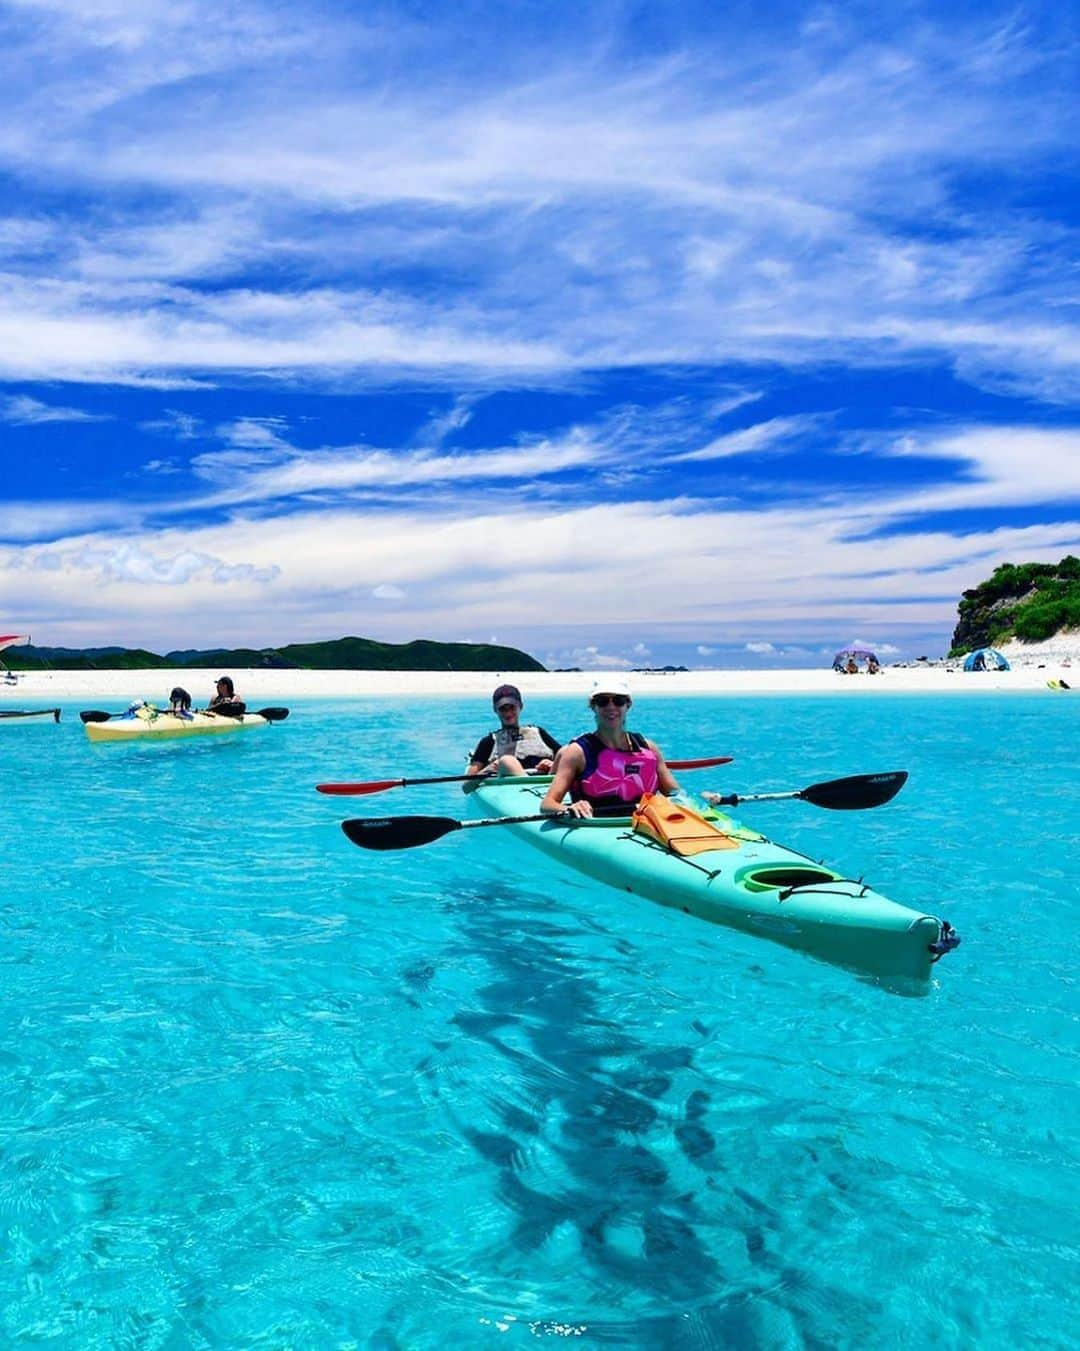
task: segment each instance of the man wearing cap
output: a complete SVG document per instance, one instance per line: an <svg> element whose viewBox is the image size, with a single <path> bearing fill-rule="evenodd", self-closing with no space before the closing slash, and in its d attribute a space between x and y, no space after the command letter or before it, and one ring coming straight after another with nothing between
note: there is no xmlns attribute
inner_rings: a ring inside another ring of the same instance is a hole
<svg viewBox="0 0 1080 1351"><path fill-rule="evenodd" d="M246 706L236 693L232 677L222 675L215 683L215 694L208 703L207 710L233 716L241 715L246 711Z"/></svg>
<svg viewBox="0 0 1080 1351"><path fill-rule="evenodd" d="M470 755L467 776L498 774L518 776L529 772L546 773L551 770L554 756L559 751L559 743L543 728L537 725L519 725L524 702L517 686L503 683L493 691L492 704L501 724L498 729L482 738Z"/></svg>

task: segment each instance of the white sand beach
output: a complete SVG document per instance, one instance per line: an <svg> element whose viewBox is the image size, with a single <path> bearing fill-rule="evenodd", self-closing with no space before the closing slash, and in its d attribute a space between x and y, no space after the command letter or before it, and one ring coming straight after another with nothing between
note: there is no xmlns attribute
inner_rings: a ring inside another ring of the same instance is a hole
<svg viewBox="0 0 1080 1351"><path fill-rule="evenodd" d="M964 673L959 662L921 662L883 666L879 675L842 675L829 669L645 671L619 672L638 696L828 694L840 697L863 697L883 693L977 693L1045 689L1049 680L1063 679L1080 691L1080 633L1069 633L1042 644L1008 644L1001 649L1011 663L1011 670ZM505 680L519 685L527 697L586 694L598 677L611 671L549 672L322 671L231 668L239 694L250 706L308 698L355 698L409 696L488 696L495 685ZM197 706L210 699L218 669L21 672L13 685L0 681L0 706L37 705L74 701L88 707L91 701L117 703L141 697L161 704L175 684L190 690Z"/></svg>

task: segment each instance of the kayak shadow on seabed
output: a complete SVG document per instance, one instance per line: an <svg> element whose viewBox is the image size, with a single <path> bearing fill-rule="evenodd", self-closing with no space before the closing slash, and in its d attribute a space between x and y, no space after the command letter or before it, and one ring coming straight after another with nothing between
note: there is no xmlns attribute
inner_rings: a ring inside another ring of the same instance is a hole
<svg viewBox="0 0 1080 1351"><path fill-rule="evenodd" d="M601 1011L608 1004L581 951L581 917L553 918L543 899L505 887L459 894L455 907L464 956L483 958L494 974L475 994L484 1007L461 1012L453 1019L461 1033L490 1047L508 1068L482 1082L504 1085L500 1096L474 1085L469 1121L454 1118L453 1127L496 1174L497 1200L517 1219L508 1238L498 1235L483 1259L489 1285L500 1272L509 1285L527 1269L535 1306L560 1325L588 1328L589 1336L640 1346L762 1345L779 1325L812 1324L831 1297L805 1270L794 1270L783 1257L786 1223L732 1170L725 1145L708 1127L716 1084L695 1066L691 1045L646 1045ZM591 1288L581 1307L569 1307L555 1267L546 1290L540 1268L557 1233L561 1247L569 1230L580 1254L578 1280ZM639 972L640 949L600 928L608 948L604 966ZM820 1161L800 1157L791 1168L820 1175ZM692 1022L686 1038L703 1044L710 1031ZM777 1304L777 1291L809 1306L806 1311ZM430 1057L418 1070L436 1078L438 1069ZM782 1145L807 1155L805 1142ZM734 1125L727 1112L718 1133Z"/></svg>

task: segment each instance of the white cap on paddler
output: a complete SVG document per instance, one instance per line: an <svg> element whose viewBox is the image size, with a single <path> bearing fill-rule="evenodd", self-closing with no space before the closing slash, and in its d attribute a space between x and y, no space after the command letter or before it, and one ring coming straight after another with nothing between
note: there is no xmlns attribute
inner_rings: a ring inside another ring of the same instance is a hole
<svg viewBox="0 0 1080 1351"><path fill-rule="evenodd" d="M589 696L590 702L599 694L621 695L632 698L632 693L626 679L618 676L609 676L595 680Z"/></svg>

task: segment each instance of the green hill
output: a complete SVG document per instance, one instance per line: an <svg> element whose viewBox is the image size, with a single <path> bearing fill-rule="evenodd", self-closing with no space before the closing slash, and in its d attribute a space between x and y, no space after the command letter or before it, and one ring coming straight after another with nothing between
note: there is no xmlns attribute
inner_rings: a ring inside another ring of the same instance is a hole
<svg viewBox="0 0 1080 1351"><path fill-rule="evenodd" d="M446 643L420 639L404 644L391 644L355 637L347 637L332 641L289 645L277 649L224 648L179 650L160 655L145 650L108 647L81 649L40 647L31 645L6 649L2 660L15 670L152 669L176 667L239 669L256 668L346 670L544 671L542 663L516 648L492 644Z"/></svg>
<svg viewBox="0 0 1080 1351"><path fill-rule="evenodd" d="M30 644L6 649L0 656L0 662L14 670L37 670L49 668L63 670L128 669L159 669L167 664L159 655L142 649L130 649L114 646L79 649L59 647L42 647Z"/></svg>
<svg viewBox="0 0 1080 1351"><path fill-rule="evenodd" d="M964 593L958 607L959 620L953 634L950 656L956 657L981 646L997 645L1012 638L1030 642L1040 641L1053 637L1059 630L1080 628L1080 559L1069 554L1057 564L1002 564L987 581Z"/></svg>

